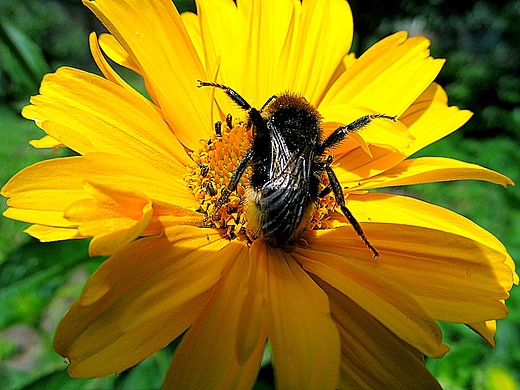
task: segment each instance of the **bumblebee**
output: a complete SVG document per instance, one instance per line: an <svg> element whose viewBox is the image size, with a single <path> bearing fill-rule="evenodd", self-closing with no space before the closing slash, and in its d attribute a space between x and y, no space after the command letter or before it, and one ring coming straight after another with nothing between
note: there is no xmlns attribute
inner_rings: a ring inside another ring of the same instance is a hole
<svg viewBox="0 0 520 390"><path fill-rule="evenodd" d="M215 212L227 202L230 194L235 191L239 182L247 167L251 167L250 186L246 193L245 208L249 229L271 246L280 248L289 252L294 250L302 233L308 225L318 199L333 191L336 203L361 239L377 258L380 254L370 243L359 223L346 206L343 192L340 183L331 167L333 156L327 156L329 150L340 144L350 133L355 132L369 124L373 119L382 118L396 121L396 117L379 114L366 115L345 126L338 127L327 138L323 137L322 118L316 108L300 95L288 92L271 96L259 110L251 106L244 98L231 88L221 84L199 80L199 87L214 87L223 90L234 103L247 112L246 128L252 129L252 143L233 173L228 185L222 192L216 204ZM320 186L324 172L327 176L330 183L321 191Z"/></svg>

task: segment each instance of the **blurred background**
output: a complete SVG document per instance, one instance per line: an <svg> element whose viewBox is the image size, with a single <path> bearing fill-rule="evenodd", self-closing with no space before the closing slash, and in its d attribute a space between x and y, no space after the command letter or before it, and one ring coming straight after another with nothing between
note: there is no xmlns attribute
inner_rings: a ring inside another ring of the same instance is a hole
<svg viewBox="0 0 520 390"><path fill-rule="evenodd" d="M426 35L432 42L432 56L446 58L447 62L437 80L447 90L450 104L473 111L475 115L461 130L421 151L420 155L445 156L479 164L507 175L520 184L520 0L459 2L443 0L351 0L355 29L353 51L358 55L378 40L396 31L407 30L412 35ZM42 244L23 233L27 225L0 217L0 389L159 389L176 343L123 373L105 378L88 380L71 380L65 371L66 362L52 350L53 333L60 318L80 292L88 277L104 259L87 257L87 241ZM50 151L34 149L27 144L28 140L40 138L43 134L33 123L20 117L20 110L37 91L43 75L65 65L98 73L89 52L87 38L91 31L105 31L97 20L78 0L0 0L0 136L0 186L19 170L37 161L57 156ZM492 350L474 333L462 325L442 324L445 341L453 348L445 358L427 360L427 365L446 389L517 389L520 382L520 288L516 288L507 302L510 312L509 318L498 321L497 348ZM488 183L464 181L408 187L399 191L448 208L468 217L494 234L504 243L515 260L520 259L520 192L514 187L507 189ZM272 370L266 358L255 389L272 389ZM195 10L193 1L174 1L180 11ZM123 69L126 78L140 86L140 79ZM0 201L0 212L7 208L3 197Z"/></svg>

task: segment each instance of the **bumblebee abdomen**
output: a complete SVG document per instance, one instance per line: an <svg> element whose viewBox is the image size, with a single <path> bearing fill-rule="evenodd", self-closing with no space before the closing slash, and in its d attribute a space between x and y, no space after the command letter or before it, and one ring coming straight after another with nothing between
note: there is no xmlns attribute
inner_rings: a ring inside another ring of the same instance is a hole
<svg viewBox="0 0 520 390"><path fill-rule="evenodd" d="M274 247L278 247L288 251L292 251L296 245L298 240L308 224L315 207L314 203L305 197L301 199L302 191L295 192L294 196L292 201L286 198L292 196L287 191L279 188L273 189L271 191L264 189L257 190L250 188L246 193L246 199L245 208L248 225L248 229L255 235L264 239L264 241ZM295 196L299 199L297 201L293 200Z"/></svg>

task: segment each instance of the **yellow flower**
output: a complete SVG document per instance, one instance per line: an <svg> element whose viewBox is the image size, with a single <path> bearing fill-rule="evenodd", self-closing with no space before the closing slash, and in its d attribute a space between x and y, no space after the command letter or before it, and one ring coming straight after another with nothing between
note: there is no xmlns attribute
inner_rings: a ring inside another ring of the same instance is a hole
<svg viewBox="0 0 520 390"><path fill-rule="evenodd" d="M70 360L69 372L72 377L97 377L130 368L186 332L174 355L163 386L168 389L250 388L256 379L266 342L270 342L277 386L282 389L387 388L439 388L438 384L425 367L423 356L442 357L448 350L436 320L468 324L492 345L496 320L508 315L504 302L517 278L511 257L496 238L472 222L448 210L404 196L367 190L419 183L466 179L484 180L508 186L510 178L473 164L445 158L409 158L413 153L460 128L472 114L447 105L446 93L433 81L444 63L429 56L428 39L397 33L377 43L358 58L349 54L353 31L351 11L346 1L288 0L259 1L197 0L198 14L178 14L170 0L84 0L86 4L106 26L111 34L90 37L91 51L104 77L66 67L44 77L40 92L22 112L48 134L35 147L70 147L78 156L48 160L25 168L1 189L10 207L4 215L33 224L26 232L43 241L91 237L90 255L111 255L89 280L82 294L60 323L55 338L55 350ZM245 114L221 90L197 87L197 79L227 84L259 109L272 94L289 91L303 95L322 114L324 134L372 112L398 116L398 121L376 120L334 149L333 169L345 190L346 204L381 257L374 258L342 214L334 211L334 194L325 195L316 206L302 240L292 253L273 248L252 233L243 206L249 171L215 217L215 203L247 148L251 135L244 126ZM139 94L110 67L100 48L110 59L142 75L150 100Z"/></svg>

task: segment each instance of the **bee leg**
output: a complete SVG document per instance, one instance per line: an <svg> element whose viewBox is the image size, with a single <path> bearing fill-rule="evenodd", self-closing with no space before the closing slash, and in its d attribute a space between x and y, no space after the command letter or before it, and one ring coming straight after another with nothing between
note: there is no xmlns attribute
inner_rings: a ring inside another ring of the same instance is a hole
<svg viewBox="0 0 520 390"><path fill-rule="evenodd" d="M329 155L326 160L322 162L322 161L315 162L313 165L313 171L316 177L320 177L327 167L328 167L332 164L334 157L333 155ZM329 183L329 184L319 192L318 197L321 198L329 194L332 190L332 188L330 182Z"/></svg>
<svg viewBox="0 0 520 390"><path fill-rule="evenodd" d="M225 92L238 106L247 111L251 110L252 107L249 104L242 96L232 89L222 84L217 83L198 80L199 83L198 88L207 86L219 88L225 91Z"/></svg>
<svg viewBox="0 0 520 390"><path fill-rule="evenodd" d="M347 137L349 133L357 131L366 126L374 119L379 118L389 119L395 122L398 118L395 116L390 116L382 114L371 114L362 117L345 126L340 127L335 130L324 140L322 144L317 146L317 155L321 155L328 149L336 146L340 143Z"/></svg>
<svg viewBox="0 0 520 390"><path fill-rule="evenodd" d="M262 106L262 108L260 111L250 105L240 94L229 87L222 84L211 82L198 80L199 84L198 87L206 87L206 86L218 88L223 90L233 102L235 102L239 107L248 112L248 123L246 127L250 128L252 123L261 133L266 133L265 125L264 121L260 114L264 107L270 102L278 96L274 95ZM231 121L225 121L229 127Z"/></svg>
<svg viewBox="0 0 520 390"><path fill-rule="evenodd" d="M261 113L265 107L268 106L268 105L270 102L278 97L277 95L272 95L263 105L260 110Z"/></svg>
<svg viewBox="0 0 520 390"><path fill-rule="evenodd" d="M329 185L327 186L319 193L318 197L321 198L329 194L332 190L331 186Z"/></svg>
<svg viewBox="0 0 520 390"><path fill-rule="evenodd" d="M358 222L353 215L348 209L345 204L345 199L339 181L336 176L333 170L328 165L325 170L329 179L330 184L328 185L331 187L335 197L336 202L340 207L342 212L353 227L356 232L360 237L365 244L371 250L374 255L374 259L380 256L378 252L370 243L365 235L363 230Z"/></svg>

